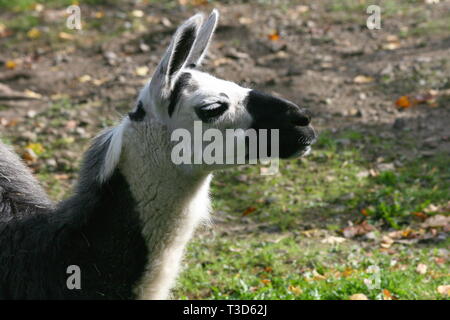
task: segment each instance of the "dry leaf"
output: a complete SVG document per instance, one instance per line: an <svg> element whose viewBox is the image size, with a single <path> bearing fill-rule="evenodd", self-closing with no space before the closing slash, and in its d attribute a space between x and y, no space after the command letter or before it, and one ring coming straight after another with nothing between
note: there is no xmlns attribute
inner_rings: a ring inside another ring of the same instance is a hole
<svg viewBox="0 0 450 320"><path fill-rule="evenodd" d="M144 16L144 12L141 10L133 10L132 12L132 16L139 18L143 17Z"/></svg>
<svg viewBox="0 0 450 320"><path fill-rule="evenodd" d="M83 83L88 82L92 80L92 77L89 75L87 74L82 76L78 79L79 81L79 82Z"/></svg>
<svg viewBox="0 0 450 320"><path fill-rule="evenodd" d="M450 296L450 285L440 285L442 286L438 286L437 291L442 295Z"/></svg>
<svg viewBox="0 0 450 320"><path fill-rule="evenodd" d="M395 102L396 106L402 108L408 108L412 106L412 104L408 97L406 96L402 96Z"/></svg>
<svg viewBox="0 0 450 320"><path fill-rule="evenodd" d="M245 25L252 24L254 22L253 19L246 17L240 17L239 19L239 23Z"/></svg>
<svg viewBox="0 0 450 320"><path fill-rule="evenodd" d="M26 146L26 149L30 149L31 150L37 155L38 155L42 154L45 150L42 144L38 143L31 143Z"/></svg>
<svg viewBox="0 0 450 320"><path fill-rule="evenodd" d="M17 67L17 63L13 60L7 60L5 63L5 67L8 69L15 69Z"/></svg>
<svg viewBox="0 0 450 320"><path fill-rule="evenodd" d="M314 280L326 280L326 276L323 275L319 273L314 269L312 272L313 277L311 278Z"/></svg>
<svg viewBox="0 0 450 320"><path fill-rule="evenodd" d="M102 11L97 11L99 12L95 12L94 15L95 18L100 19L104 17L104 12Z"/></svg>
<svg viewBox="0 0 450 320"><path fill-rule="evenodd" d="M232 62L232 60L228 58L223 57L221 58L216 59L212 62L215 67L219 67L217 66L228 64Z"/></svg>
<svg viewBox="0 0 450 320"><path fill-rule="evenodd" d="M63 40L72 40L74 39L74 35L64 32L60 32L58 35L59 38Z"/></svg>
<svg viewBox="0 0 450 320"><path fill-rule="evenodd" d="M303 292L304 291L300 288L299 287L290 285L288 288L288 290L297 295L301 295Z"/></svg>
<svg viewBox="0 0 450 320"><path fill-rule="evenodd" d="M40 30L36 28L31 28L33 29L30 29L27 33L28 38L32 39L36 39L40 37L41 35L41 34Z"/></svg>
<svg viewBox="0 0 450 320"><path fill-rule="evenodd" d="M417 217L422 220L426 220L428 217L425 213L421 212L412 212L411 215L413 215Z"/></svg>
<svg viewBox="0 0 450 320"><path fill-rule="evenodd" d="M248 208L244 211L242 215L243 217L248 215L254 212L255 210L256 212L256 208L254 207L250 207Z"/></svg>
<svg viewBox="0 0 450 320"><path fill-rule="evenodd" d="M365 219L363 222L357 225L352 225L347 227L342 230L344 237L348 238L352 238L356 236L367 234L369 232L374 230L374 227L369 224Z"/></svg>
<svg viewBox="0 0 450 320"><path fill-rule="evenodd" d="M438 214L428 218L422 225L423 228L428 228L447 227L450 223L450 216L446 216Z"/></svg>
<svg viewBox="0 0 450 320"><path fill-rule="evenodd" d="M343 242L347 240L346 239L341 237L329 236L321 241L322 243L331 244L338 244Z"/></svg>
<svg viewBox="0 0 450 320"><path fill-rule="evenodd" d="M22 158L26 161L31 163L36 161L38 158L38 157L35 152L31 149L26 148L24 151L23 155L22 153Z"/></svg>
<svg viewBox="0 0 450 320"><path fill-rule="evenodd" d="M382 292L383 294L383 300L396 300L390 292L389 290L385 289L384 288Z"/></svg>
<svg viewBox="0 0 450 320"><path fill-rule="evenodd" d="M388 42L390 43L383 44L382 48L385 50L395 50L399 48L400 48L401 45L400 42Z"/></svg>
<svg viewBox="0 0 450 320"><path fill-rule="evenodd" d="M42 95L33 91L32 91L28 89L27 88L24 92L25 95L30 98L35 99L41 99L42 97Z"/></svg>
<svg viewBox="0 0 450 320"><path fill-rule="evenodd" d="M137 67L135 70L135 74L139 76L143 76L142 77L147 75L149 71L149 68L146 66L140 66L142 67Z"/></svg>
<svg viewBox="0 0 450 320"><path fill-rule="evenodd" d="M305 13L309 11L309 7L305 5L300 5L296 7L295 10L300 13Z"/></svg>
<svg viewBox="0 0 450 320"><path fill-rule="evenodd" d="M360 213L367 217L369 214L367 210L367 209L364 208L360 210Z"/></svg>
<svg viewBox="0 0 450 320"><path fill-rule="evenodd" d="M66 124L65 128L66 127L68 129L75 129L77 126L77 121L73 120L69 120Z"/></svg>
<svg viewBox="0 0 450 320"><path fill-rule="evenodd" d="M423 275L427 273L427 265L426 265L422 263L421 263L417 265L416 272L418 272L418 273Z"/></svg>
<svg viewBox="0 0 450 320"><path fill-rule="evenodd" d="M380 247L387 249L391 247L394 242L394 240L388 236L387 237L386 235L382 237L382 240L380 245L382 246Z"/></svg>
<svg viewBox="0 0 450 320"><path fill-rule="evenodd" d="M361 293L357 293L359 294L354 294L348 299L353 300L369 300L366 295L365 295Z"/></svg>
<svg viewBox="0 0 450 320"><path fill-rule="evenodd" d="M268 35L268 39L272 41L278 41L280 38L280 36L278 32L276 31L274 31L274 32Z"/></svg>
<svg viewBox="0 0 450 320"><path fill-rule="evenodd" d="M9 29L7 29L5 25L0 23L0 38L4 38L9 36L13 34L13 32Z"/></svg>
<svg viewBox="0 0 450 320"><path fill-rule="evenodd" d="M359 75L353 79L353 81L354 83L359 84L365 84L370 83L374 81L374 78L369 76Z"/></svg>

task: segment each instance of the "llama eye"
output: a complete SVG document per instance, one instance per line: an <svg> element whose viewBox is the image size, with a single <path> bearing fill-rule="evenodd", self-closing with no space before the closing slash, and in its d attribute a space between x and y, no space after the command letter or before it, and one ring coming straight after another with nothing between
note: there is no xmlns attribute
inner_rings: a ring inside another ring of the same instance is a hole
<svg viewBox="0 0 450 320"><path fill-rule="evenodd" d="M204 105L203 105L194 109L197 115L202 121L207 122L213 121L216 118L222 115L228 108L228 104L225 102L218 102L210 104Z"/></svg>

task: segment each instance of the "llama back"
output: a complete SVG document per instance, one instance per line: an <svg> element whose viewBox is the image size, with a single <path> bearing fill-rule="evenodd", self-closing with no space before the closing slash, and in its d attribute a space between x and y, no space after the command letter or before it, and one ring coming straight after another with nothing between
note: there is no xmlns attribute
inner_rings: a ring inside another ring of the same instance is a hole
<svg viewBox="0 0 450 320"><path fill-rule="evenodd" d="M54 206L42 188L22 161L9 147L0 142L0 224L15 219L20 219L38 212L50 209Z"/></svg>

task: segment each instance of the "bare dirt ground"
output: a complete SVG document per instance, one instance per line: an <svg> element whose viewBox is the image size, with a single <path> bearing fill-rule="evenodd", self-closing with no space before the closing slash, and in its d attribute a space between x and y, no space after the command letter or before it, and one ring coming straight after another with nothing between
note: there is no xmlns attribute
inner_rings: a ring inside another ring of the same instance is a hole
<svg viewBox="0 0 450 320"><path fill-rule="evenodd" d="M365 23L368 15L351 7L335 7L329 2L280 6L257 4L213 4L221 10L222 19L204 69L218 76L283 95L314 111L316 127L336 129L362 126L366 130L373 130L382 135L396 135L399 131L409 130L416 140L419 153L427 149L450 151L449 100L449 64L448 59L450 43L448 25L420 34L420 20L425 14L427 21L448 18L449 1L442 1L434 6L419 3L412 14L410 9L402 16L382 16L382 30L368 30ZM63 22L64 14L57 9L49 9L35 13L49 29L45 38L12 41L9 36L1 39L2 48L0 58L3 63L12 59L19 60L20 65L14 70L3 69L0 80L11 89L20 92L28 90L38 93L39 99L34 100L24 99L9 100L3 96L0 116L8 120L15 119L20 122L31 111L40 112L62 97L69 99L72 105L98 101L101 114L126 111L133 102L138 91L151 73L179 22L199 10L208 11L208 5L182 8L159 4L134 5L125 1L112 7L88 7L82 13L91 21L101 13L94 26L78 32L70 32L67 40L56 31L52 34L52 27ZM420 105L405 109L395 106L395 100L404 95L426 95L430 89L434 89L436 103ZM140 19L127 16L133 10L142 10L145 16ZM74 113L73 120L85 121L84 117ZM135 69L143 66L150 68L139 73ZM118 12L131 20L127 25Z"/></svg>

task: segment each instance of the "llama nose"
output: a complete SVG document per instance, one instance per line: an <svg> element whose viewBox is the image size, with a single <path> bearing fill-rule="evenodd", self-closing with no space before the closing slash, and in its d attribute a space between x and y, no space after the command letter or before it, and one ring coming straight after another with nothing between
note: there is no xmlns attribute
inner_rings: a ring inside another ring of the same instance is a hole
<svg viewBox="0 0 450 320"><path fill-rule="evenodd" d="M297 107L295 111L291 114L291 122L296 126L307 126L310 124L311 120L311 113L308 109Z"/></svg>

